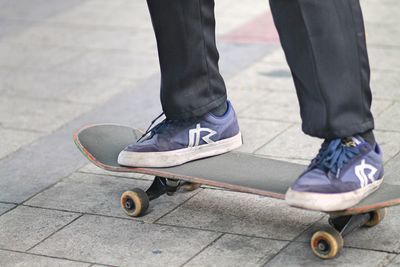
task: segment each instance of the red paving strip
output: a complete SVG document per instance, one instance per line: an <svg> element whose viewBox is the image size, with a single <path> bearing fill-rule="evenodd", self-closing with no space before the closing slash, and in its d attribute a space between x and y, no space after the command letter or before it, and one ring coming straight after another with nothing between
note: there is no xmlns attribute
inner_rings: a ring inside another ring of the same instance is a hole
<svg viewBox="0 0 400 267"><path fill-rule="evenodd" d="M279 37L274 24L271 12L264 13L264 12L253 19L241 25L227 34L221 35L219 39L222 41L238 43L279 43Z"/></svg>

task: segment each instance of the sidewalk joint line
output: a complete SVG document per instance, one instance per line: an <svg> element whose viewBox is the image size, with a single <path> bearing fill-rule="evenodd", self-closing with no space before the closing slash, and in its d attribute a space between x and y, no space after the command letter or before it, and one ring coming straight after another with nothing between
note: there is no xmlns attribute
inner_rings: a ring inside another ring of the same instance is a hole
<svg viewBox="0 0 400 267"><path fill-rule="evenodd" d="M225 235L226 234L222 233L218 236L208 244L201 249L191 257L187 260L181 265L179 266L181 267L185 266L187 264L199 255L204 251L213 245Z"/></svg>
<svg viewBox="0 0 400 267"><path fill-rule="evenodd" d="M44 242L53 236L57 233L64 229L83 216L83 214L81 214L75 218L68 223L63 226L55 231L45 238L40 241L39 242L28 249L25 251L28 252Z"/></svg>
<svg viewBox="0 0 400 267"><path fill-rule="evenodd" d="M17 253L35 256L44 257L61 260L65 260L80 263L82 263L94 265L108 266L113 267L117 267L119 266L112 265L108 265L110 264L105 265L101 263L93 262L78 260L62 257L54 256L43 254L30 252L17 250L4 248L0 248L0 251L4 251Z"/></svg>

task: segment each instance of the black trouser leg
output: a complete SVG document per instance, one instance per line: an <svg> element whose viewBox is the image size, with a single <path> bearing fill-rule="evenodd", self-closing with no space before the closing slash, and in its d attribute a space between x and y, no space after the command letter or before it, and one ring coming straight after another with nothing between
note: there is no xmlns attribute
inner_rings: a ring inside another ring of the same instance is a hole
<svg viewBox="0 0 400 267"><path fill-rule="evenodd" d="M300 105L303 131L312 136L326 138L346 137L371 130L374 126L373 117L370 111L371 101L371 94L369 84L370 72L365 39L364 25L359 0L270 0L270 4L276 26L280 36L282 46L292 73Z"/></svg>
<svg viewBox="0 0 400 267"><path fill-rule="evenodd" d="M226 102L226 91L224 82L219 72L218 65L219 55L216 47L215 34L214 0L147 0L148 5L152 20L157 42L161 72L161 101L166 117L173 119L183 119L202 115Z"/></svg>

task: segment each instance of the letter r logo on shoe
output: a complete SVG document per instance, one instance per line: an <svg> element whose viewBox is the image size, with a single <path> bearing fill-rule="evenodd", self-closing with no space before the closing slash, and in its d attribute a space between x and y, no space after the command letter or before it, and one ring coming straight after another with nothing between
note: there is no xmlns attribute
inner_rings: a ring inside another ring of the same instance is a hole
<svg viewBox="0 0 400 267"><path fill-rule="evenodd" d="M364 186L368 185L368 181L370 181L372 182L376 180L374 176L376 174L377 170L374 166L371 165L366 163L364 158L364 160L362 160L360 165L357 165L355 168L355 173L358 178L360 181L361 187L366 187ZM371 171L369 173L367 176L366 171L367 169Z"/></svg>
<svg viewBox="0 0 400 267"><path fill-rule="evenodd" d="M208 128L201 128L201 124L197 124L195 129L193 129L189 130L189 143L188 147L193 147L198 146L200 142L201 132L208 132L209 134L203 137L202 136L202 140L208 144L213 143L215 142L209 138L217 133L213 130Z"/></svg>

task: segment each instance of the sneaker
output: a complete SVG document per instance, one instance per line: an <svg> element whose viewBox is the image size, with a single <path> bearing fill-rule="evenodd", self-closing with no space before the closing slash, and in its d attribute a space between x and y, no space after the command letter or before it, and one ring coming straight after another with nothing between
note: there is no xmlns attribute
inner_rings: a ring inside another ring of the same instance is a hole
<svg viewBox="0 0 400 267"><path fill-rule="evenodd" d="M185 120L172 120L166 119L154 127L142 138L137 142L128 146L119 154L118 161L120 165L136 167L167 167L179 165L193 160L218 155L240 147L242 143L242 139L238 124L237 118L232 105L228 101L227 110L223 116L216 116L209 112L204 117Z"/></svg>
<svg viewBox="0 0 400 267"><path fill-rule="evenodd" d="M350 138L329 140L324 142L317 156L312 161L307 169L294 183L288 190L286 194L286 200L289 205L313 210L324 211L337 211L349 208L357 204L363 199L379 188L383 180L383 168L382 153L378 143L373 147L360 136Z"/></svg>

